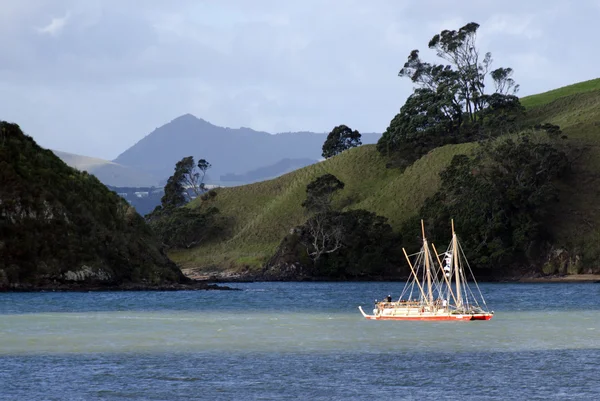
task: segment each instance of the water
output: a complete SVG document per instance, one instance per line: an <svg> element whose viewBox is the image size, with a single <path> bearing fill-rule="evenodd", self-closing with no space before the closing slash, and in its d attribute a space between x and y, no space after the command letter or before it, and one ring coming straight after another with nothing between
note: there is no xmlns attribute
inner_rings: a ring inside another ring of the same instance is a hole
<svg viewBox="0 0 600 401"><path fill-rule="evenodd" d="M356 307L372 309L374 299L390 294L397 296L404 283L249 283L232 285L244 291L53 293L0 293L0 400L108 400L323 399L394 399L558 399L600 399L600 284L484 284L480 286L495 317L488 322L440 322L366 321Z"/></svg>

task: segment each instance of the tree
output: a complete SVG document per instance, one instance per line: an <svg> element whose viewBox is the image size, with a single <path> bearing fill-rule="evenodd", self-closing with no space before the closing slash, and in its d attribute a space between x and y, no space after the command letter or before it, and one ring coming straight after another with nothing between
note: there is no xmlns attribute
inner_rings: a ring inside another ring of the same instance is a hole
<svg viewBox="0 0 600 401"><path fill-rule="evenodd" d="M307 195L306 200L301 204L305 208L307 213L311 215L305 224L305 234L303 237L307 252L315 265L323 254L335 252L342 246L342 226L338 215L332 211L332 200L335 193L344 188L345 184L331 174L325 174L318 177L307 185L306 191Z"/></svg>
<svg viewBox="0 0 600 401"><path fill-rule="evenodd" d="M176 208L185 205L187 202L185 195L185 189L182 182L184 181L182 168L181 167L183 160L176 164L175 171L173 175L168 179L164 189L164 194L161 200L161 204L154 210L167 210Z"/></svg>
<svg viewBox="0 0 600 401"><path fill-rule="evenodd" d="M322 156L325 158L329 158L338 154L348 149L361 145L361 134L356 130L352 130L345 125L339 125L332 130L328 135L326 140L323 145L322 150Z"/></svg>
<svg viewBox="0 0 600 401"><path fill-rule="evenodd" d="M200 207L192 208L183 207L189 201L188 190L190 190L197 196L205 192L204 179L207 171L211 165L204 159L200 159L196 165L192 156L187 156L176 163L174 174L169 178L165 187L165 193L161 200L161 205L157 206L154 211L146 216L149 224L153 231L166 247L181 248L189 248L195 246L206 240L219 234L223 229L224 225L217 208L211 206L210 202L218 193L213 190L209 191L202 195L203 204L207 203L209 206L204 208Z"/></svg>
<svg viewBox="0 0 600 401"><path fill-rule="evenodd" d="M322 255L335 252L343 246L343 237L344 233L341 218L337 213L325 212L316 214L307 220L303 228L303 238L307 253L315 265L318 263Z"/></svg>
<svg viewBox="0 0 600 401"><path fill-rule="evenodd" d="M462 143L500 135L517 129L524 110L515 94L519 87L511 77L514 70L507 68L499 68L490 72L493 59L489 52L482 56L475 44L479 24L472 22L456 30L445 30L433 37L427 46L448 64L431 64L421 60L419 50L413 50L398 75L409 78L417 87L378 142L378 150L387 155L399 153L402 167L412 163L433 148L449 143ZM495 92L491 95L485 93L485 81L489 74L494 82Z"/></svg>
<svg viewBox="0 0 600 401"><path fill-rule="evenodd" d="M331 174L325 174L318 177L307 185L306 191L307 195L306 199L301 205L306 208L307 212L312 212L316 213L327 212L331 210L331 204L334 194L338 191L344 188L345 184Z"/></svg>
<svg viewBox="0 0 600 401"><path fill-rule="evenodd" d="M165 247L170 248L183 248L188 249L220 234L223 230L223 225L219 215L219 210L214 207L210 207L205 210L194 209L184 207L178 208L151 221L150 226Z"/></svg>
<svg viewBox="0 0 600 401"><path fill-rule="evenodd" d="M173 175L168 179L164 189L164 194L161 200L161 205L157 206L153 212L148 215L150 218L165 211L173 210L186 204L189 200L187 189L190 189L197 197L205 191L204 179L207 171L211 166L205 159L200 159L197 165L194 164L194 160L192 156L188 156L183 158L176 163Z"/></svg>
<svg viewBox="0 0 600 401"><path fill-rule="evenodd" d="M203 193L205 189L204 179L206 175L206 172L212 165L204 159L200 159L196 165L194 164L194 160L192 156L184 157L177 165L175 170L180 169L183 184L197 196Z"/></svg>
<svg viewBox="0 0 600 401"><path fill-rule="evenodd" d="M401 262L399 250L400 237L393 232L392 228L388 223L388 219L363 209L355 209L340 213L339 217L342 228L342 245L338 252L325 254L319 269L322 275L345 277L378 276L384 275L397 268Z"/></svg>
<svg viewBox="0 0 600 401"><path fill-rule="evenodd" d="M446 93L439 93L427 88L419 88L411 95L383 134L377 145L379 151L387 155L394 153L404 167L409 165L432 148L451 142L456 139L451 135L457 130L460 119L461 110L454 102L453 98Z"/></svg>

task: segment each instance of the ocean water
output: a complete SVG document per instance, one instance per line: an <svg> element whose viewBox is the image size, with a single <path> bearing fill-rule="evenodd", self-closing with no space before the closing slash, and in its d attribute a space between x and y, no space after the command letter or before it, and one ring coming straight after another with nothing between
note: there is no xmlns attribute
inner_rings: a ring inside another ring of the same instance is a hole
<svg viewBox="0 0 600 401"><path fill-rule="evenodd" d="M479 284L494 317L490 322L438 322L366 321L356 307L372 310L374 299L399 295L404 283L235 283L242 291L39 293L0 293L0 400L253 400L257 399L372 400L450 399L469 400L531 400L600 399L600 284Z"/></svg>

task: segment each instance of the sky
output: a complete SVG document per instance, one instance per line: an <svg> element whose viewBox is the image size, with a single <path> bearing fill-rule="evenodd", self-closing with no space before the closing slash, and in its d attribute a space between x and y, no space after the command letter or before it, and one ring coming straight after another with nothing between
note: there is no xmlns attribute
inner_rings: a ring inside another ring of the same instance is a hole
<svg viewBox="0 0 600 401"><path fill-rule="evenodd" d="M599 77L596 27L600 18L600 0L458 0L298 0L0 0L0 119L17 123L43 147L111 160L158 127L187 112L214 124L231 128L246 127L273 133L295 131L327 132L340 123L363 132L383 132L413 89L411 81L397 75L411 50L420 48L422 58L435 63L440 59L426 45L433 35L445 29L457 29L469 22L479 22L478 45L482 52L491 51L495 67L513 67L515 80L520 84L520 97Z"/></svg>

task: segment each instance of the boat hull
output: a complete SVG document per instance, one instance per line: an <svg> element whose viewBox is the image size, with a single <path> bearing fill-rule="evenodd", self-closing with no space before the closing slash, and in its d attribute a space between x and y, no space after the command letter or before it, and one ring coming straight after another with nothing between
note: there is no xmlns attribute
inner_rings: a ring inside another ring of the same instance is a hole
<svg viewBox="0 0 600 401"><path fill-rule="evenodd" d="M434 313L426 312L415 314L410 314L410 313L399 315L400 314L390 315L381 314L373 315L366 314L359 305L359 309L364 317L369 320L396 320L419 321L461 321L484 320L489 320L493 317L493 313L460 314L438 312Z"/></svg>

